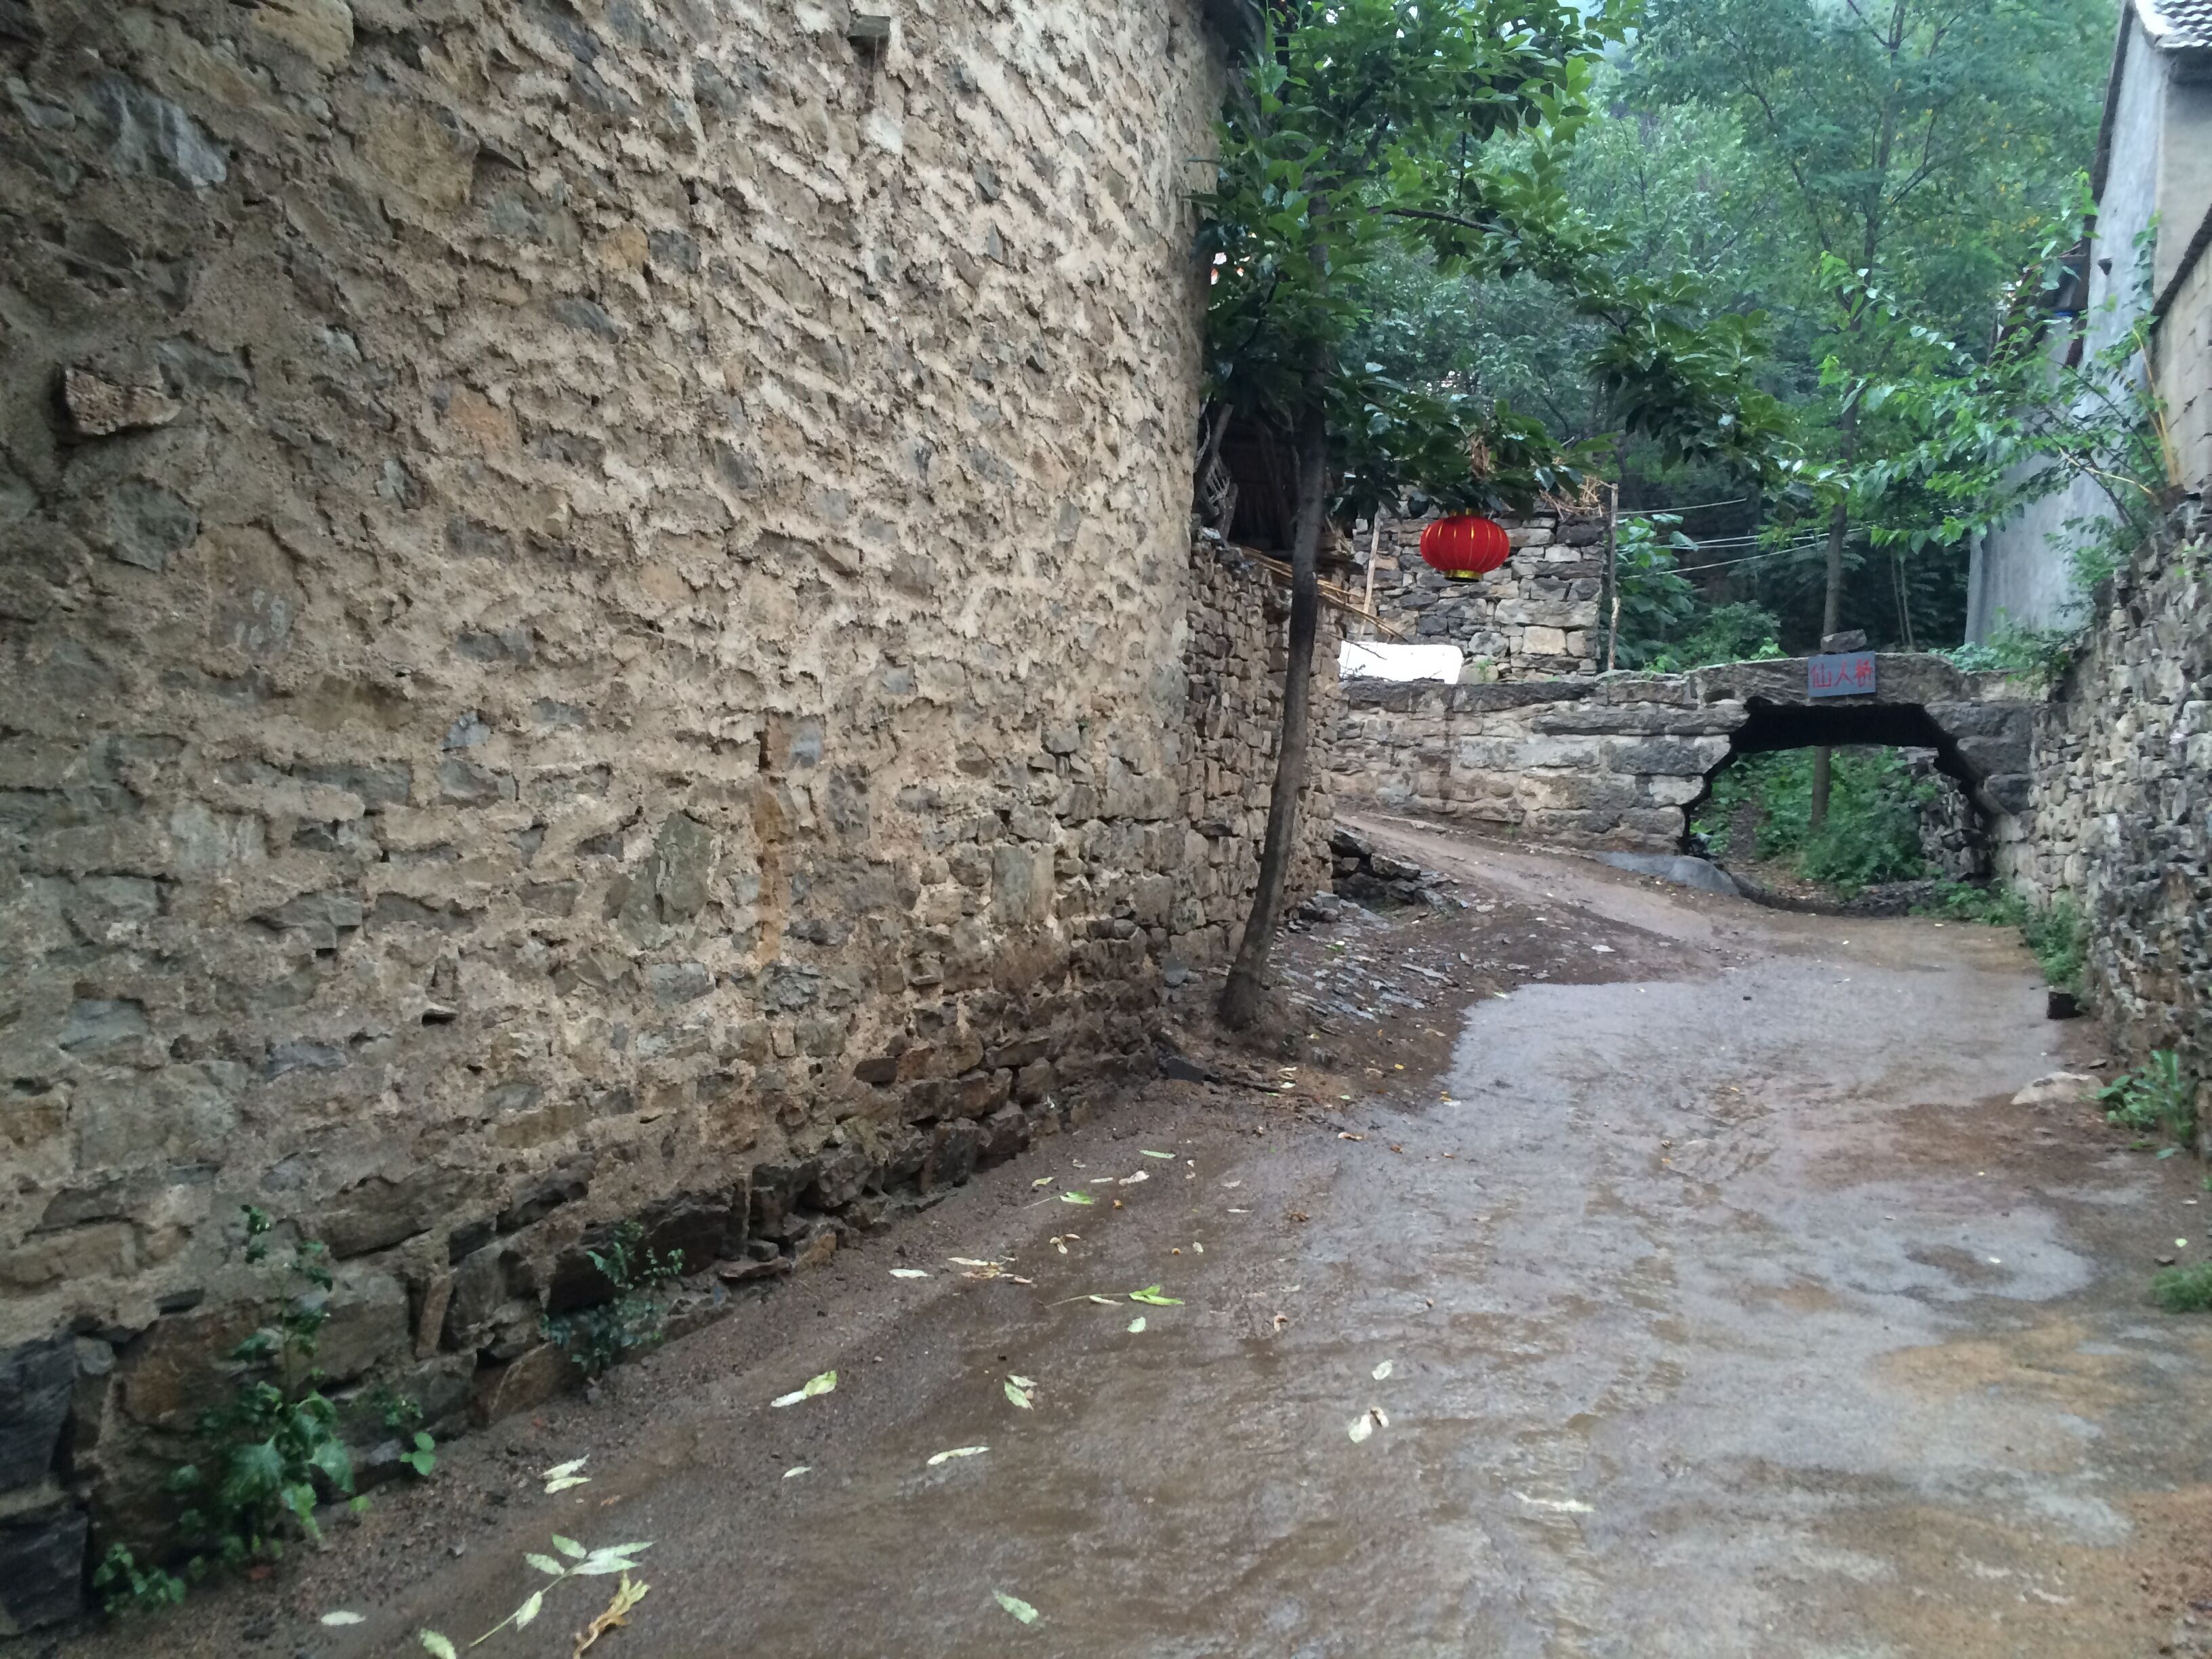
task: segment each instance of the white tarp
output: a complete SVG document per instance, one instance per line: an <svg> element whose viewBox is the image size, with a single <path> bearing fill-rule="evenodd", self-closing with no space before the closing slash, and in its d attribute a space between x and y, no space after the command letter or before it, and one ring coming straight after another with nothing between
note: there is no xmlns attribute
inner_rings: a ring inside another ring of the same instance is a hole
<svg viewBox="0 0 2212 1659"><path fill-rule="evenodd" d="M1439 681L1447 684L1457 684L1464 661L1458 647L1449 644L1427 645L1346 641L1341 644L1340 667L1341 678L1375 678L1394 682Z"/></svg>

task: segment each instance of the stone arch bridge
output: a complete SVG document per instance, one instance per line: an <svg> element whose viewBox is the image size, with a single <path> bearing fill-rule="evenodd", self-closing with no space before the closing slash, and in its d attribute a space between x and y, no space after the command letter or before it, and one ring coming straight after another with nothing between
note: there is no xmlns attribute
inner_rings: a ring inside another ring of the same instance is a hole
<svg viewBox="0 0 2212 1659"><path fill-rule="evenodd" d="M2018 839L2029 801L2029 757L2039 702L2005 674L1965 672L1935 655L1887 653L1877 657L1874 693L1820 699L1809 696L1806 659L1783 659L1722 665L1680 674L1623 673L1483 685L1347 680L1334 759L1337 805L1462 820L1559 844L1657 852L1680 850L1692 811L1723 768L1739 755L1811 745L1889 745L1933 750L1939 769L1958 781L1992 845Z"/></svg>

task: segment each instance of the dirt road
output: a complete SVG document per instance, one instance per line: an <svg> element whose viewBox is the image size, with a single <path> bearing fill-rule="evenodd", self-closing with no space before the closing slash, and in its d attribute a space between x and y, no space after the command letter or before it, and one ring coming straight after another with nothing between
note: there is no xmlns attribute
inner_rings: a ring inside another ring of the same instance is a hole
<svg viewBox="0 0 2212 1659"><path fill-rule="evenodd" d="M2025 951L1993 929L1783 915L1561 860L1400 834L1394 844L1461 878L1497 978L1467 949L1460 989L1414 1011L1331 959L1419 937L1411 923L1306 936L1295 962L1369 1041L1446 1029L1447 1066L1324 1087L1328 1122L1246 1091L1167 1086L982 1178L943 1206L625 1374L596 1407L568 1401L453 1448L434 1482L386 1500L327 1556L76 1651L396 1655L425 1626L467 1644L542 1586L546 1610L480 1654L566 1656L612 1580L549 1581L523 1563L558 1533L591 1546L645 1539L646 1601L593 1653L621 1656L1069 1656L1685 1659L2102 1659L2194 1651L2212 1599L2212 1322L2164 1316L2142 1298L2156 1255L2203 1258L2207 1216L2192 1162L2131 1152L2090 1111L2012 1107L2024 1083L2095 1054L2094 1030L2050 1024ZM538 1471L586 1454L591 1485L547 1497ZM834 1367L836 1391L781 1409L769 1401ZM348 1629L313 1623L331 1608L366 1615ZM1157 1283L1171 1306L1128 1300Z"/></svg>

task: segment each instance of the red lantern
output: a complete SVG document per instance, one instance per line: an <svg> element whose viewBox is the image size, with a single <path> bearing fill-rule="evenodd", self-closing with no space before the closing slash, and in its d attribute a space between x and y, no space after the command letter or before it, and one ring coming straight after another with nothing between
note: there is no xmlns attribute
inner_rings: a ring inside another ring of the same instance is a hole
<svg viewBox="0 0 2212 1659"><path fill-rule="evenodd" d="M1495 521L1474 515L1456 515L1435 521L1424 529L1419 549L1424 562L1454 580L1474 580L1500 568L1510 556L1509 532Z"/></svg>

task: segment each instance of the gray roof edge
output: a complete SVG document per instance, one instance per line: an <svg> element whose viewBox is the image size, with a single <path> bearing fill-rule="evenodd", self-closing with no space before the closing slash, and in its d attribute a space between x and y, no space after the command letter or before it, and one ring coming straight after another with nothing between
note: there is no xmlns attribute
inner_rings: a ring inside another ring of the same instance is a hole
<svg viewBox="0 0 2212 1659"><path fill-rule="evenodd" d="M2151 44L2163 52L2191 53L2212 51L2212 6L2203 0L2135 0L2134 6Z"/></svg>
<svg viewBox="0 0 2212 1659"><path fill-rule="evenodd" d="M2134 0L2122 8L2094 163L2091 171L2091 201L2100 204L2109 176L2113 135L2120 93L2124 74L2130 31L2138 20L2138 9L2147 0Z"/></svg>

